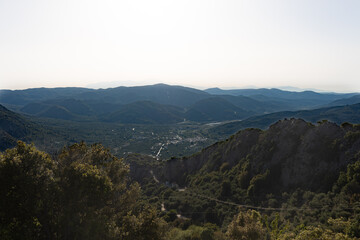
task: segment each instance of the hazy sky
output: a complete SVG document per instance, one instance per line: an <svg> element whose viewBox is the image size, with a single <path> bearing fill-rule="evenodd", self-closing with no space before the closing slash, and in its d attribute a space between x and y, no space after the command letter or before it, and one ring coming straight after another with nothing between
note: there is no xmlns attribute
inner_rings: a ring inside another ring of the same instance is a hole
<svg viewBox="0 0 360 240"><path fill-rule="evenodd" d="M138 85L162 83L192 86L203 88L211 87L238 88L250 86L265 87L294 86L302 88L314 88L335 91L360 91L360 0L255 0L241 1L181 0L177 1L165 0L147 0L115 1L101 0L0 0L0 89L20 89L34 87L81 86L106 87L117 85Z"/></svg>

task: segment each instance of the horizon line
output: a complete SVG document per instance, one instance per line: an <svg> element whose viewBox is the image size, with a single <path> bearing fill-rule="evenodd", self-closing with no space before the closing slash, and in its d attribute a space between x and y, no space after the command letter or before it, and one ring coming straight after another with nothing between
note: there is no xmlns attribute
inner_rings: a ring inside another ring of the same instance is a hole
<svg viewBox="0 0 360 240"><path fill-rule="evenodd" d="M97 90L102 90L118 88L123 87L129 88L136 87L145 87L150 86L163 85L175 87L183 87L190 88L202 91L205 91L211 89L217 89L226 91L237 90L246 90L275 89L288 92L307 92L307 91L319 93L324 94L328 93L329 94L339 94L356 93L360 93L356 91L335 91L313 88L302 88L294 86L281 86L265 87L253 86L255 85L240 87L218 87L220 86L204 87L187 85L171 84L161 82L152 84L141 84L131 85L133 84L123 85L121 84L113 86L105 87L90 87L92 86L104 84L114 84L117 82L104 82L100 83L89 84L85 86L60 86L48 87L44 86L40 87L20 88L10 88L0 89L0 91L19 91L35 89L39 89L74 88L79 88Z"/></svg>

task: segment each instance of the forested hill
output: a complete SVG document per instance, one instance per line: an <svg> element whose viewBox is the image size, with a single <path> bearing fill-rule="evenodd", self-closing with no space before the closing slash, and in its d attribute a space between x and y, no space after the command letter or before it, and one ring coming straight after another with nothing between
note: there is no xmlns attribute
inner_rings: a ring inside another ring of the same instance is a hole
<svg viewBox="0 0 360 240"><path fill-rule="evenodd" d="M245 129L235 134L225 141L219 142L204 149L200 152L191 156L182 158L174 158L167 161L159 174L160 179L184 186L190 183L188 176L199 173L219 171L225 167L229 169L235 168L239 170L238 175L246 169L248 181L261 174L265 174L269 181L267 181L268 186L258 190L263 193L275 190L284 190L300 188L316 191L325 191L329 190L339 174L339 170L344 169L350 163L354 162L360 149L360 125L344 124L340 126L327 121L314 125L299 119L286 119L277 122L264 131L257 129Z"/></svg>

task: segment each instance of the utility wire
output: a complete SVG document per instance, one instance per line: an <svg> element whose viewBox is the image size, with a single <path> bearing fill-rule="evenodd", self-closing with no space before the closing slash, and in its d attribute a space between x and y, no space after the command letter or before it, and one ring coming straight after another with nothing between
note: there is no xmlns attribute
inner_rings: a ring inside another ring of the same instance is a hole
<svg viewBox="0 0 360 240"><path fill-rule="evenodd" d="M326 208L331 209L347 210L351 210L360 209L360 205L359 205L352 207L346 207L342 208L341 206L336 206L332 207L328 206L310 207L278 207L280 208L272 207L264 207L245 204L239 204L234 202L226 201L200 194L194 192L189 189L185 189L187 190L183 191L184 193L195 196L195 197L204 198L208 200L227 205L234 206L242 208L253 209L268 211L312 211ZM173 197L169 197L167 198L162 198L163 200L172 198ZM197 212L195 213L199 213L201 212Z"/></svg>

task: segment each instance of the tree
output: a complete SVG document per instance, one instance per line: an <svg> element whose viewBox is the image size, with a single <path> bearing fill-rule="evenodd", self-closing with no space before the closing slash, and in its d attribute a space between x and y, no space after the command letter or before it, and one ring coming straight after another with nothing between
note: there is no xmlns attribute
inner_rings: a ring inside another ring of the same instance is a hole
<svg viewBox="0 0 360 240"><path fill-rule="evenodd" d="M241 211L234 217L232 221L229 225L227 229L226 235L232 240L251 240L266 239L267 234L266 229L261 222L261 216L257 211L253 210L249 210L246 212Z"/></svg>
<svg viewBox="0 0 360 240"><path fill-rule="evenodd" d="M53 232L54 221L52 214L54 207L54 202L56 195L56 186L55 177L56 165L49 155L39 151L32 145L27 145L23 142L19 142L15 148L6 150L6 152L0 154L0 234L3 239L50 239L54 237Z"/></svg>
<svg viewBox="0 0 360 240"><path fill-rule="evenodd" d="M161 239L163 232L163 221L158 218L156 212L147 204L138 201L140 194L140 186L136 183L129 183L128 178L129 169L122 159L114 157L109 151L99 144L88 146L84 143L79 143L71 146L63 150L58 159L60 166L60 181L62 192L61 204L62 208L61 224L61 231L64 235L65 239L134 239Z"/></svg>
<svg viewBox="0 0 360 240"><path fill-rule="evenodd" d="M226 197L231 196L232 191L231 188L231 184L229 180L224 180L221 185L221 194L220 192L221 197L225 198Z"/></svg>

